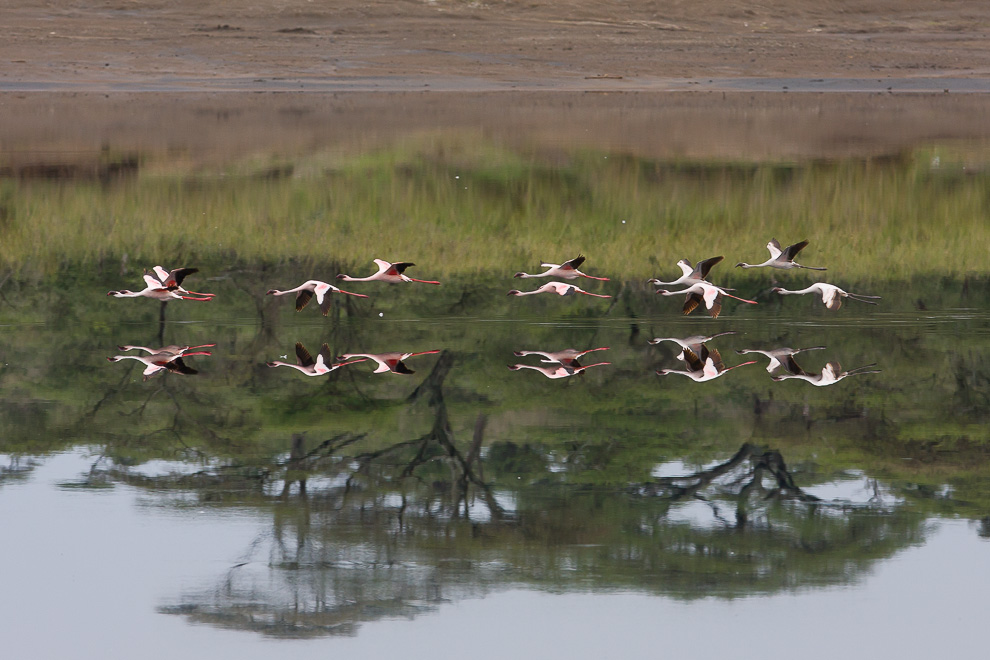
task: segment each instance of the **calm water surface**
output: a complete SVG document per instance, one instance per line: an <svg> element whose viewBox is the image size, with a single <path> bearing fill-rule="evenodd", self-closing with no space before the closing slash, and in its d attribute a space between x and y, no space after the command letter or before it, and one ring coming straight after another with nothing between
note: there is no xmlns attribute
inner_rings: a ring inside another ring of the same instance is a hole
<svg viewBox="0 0 990 660"><path fill-rule="evenodd" d="M223 323L195 319L198 308L173 308L161 327L153 301L110 301L74 326L50 322L6 325L4 430L20 451L4 453L0 500L6 539L0 558L10 571L2 603L10 653L110 657L157 641L150 657L217 654L324 654L434 656L439 642L475 644L482 657L540 653L589 657L663 649L689 651L703 638L715 652L729 651L752 630L773 620L778 641L764 652L781 658L794 643L820 637L814 657L827 657L852 644L909 655L950 647L961 652L977 642L987 569L982 475L950 458L969 451L961 437L984 425L988 407L978 385L990 318L977 308L898 313L860 309L830 315L806 302L731 310L720 320L674 317L664 303L647 298L635 318L616 313L598 301L566 300L564 308L494 308L489 316L414 318L401 299L361 303L331 321L277 304ZM439 351L407 358L410 374L376 373L370 360L316 378L265 361L294 361L297 340L315 355L324 340L332 354ZM160 331L163 343L216 343L212 355L186 358L198 374L159 373L143 380L143 363L106 361L124 343L152 344ZM653 339L718 334L695 351L718 352L730 370L705 383L659 369L688 370L677 343ZM579 375L557 378L509 365L542 366L541 357L515 351L603 348L578 359L585 364L606 362ZM821 347L793 356L801 369L767 371L768 358L736 351L780 347ZM823 386L820 373L830 362L867 371ZM899 631L937 624L939 638L907 639ZM945 460L934 428L954 443ZM111 323L100 314L137 316ZM62 635L50 631L54 608Z"/></svg>
<svg viewBox="0 0 990 660"><path fill-rule="evenodd" d="M719 319L679 315L680 300L658 297L644 279L675 274L673 264L649 264L638 281L589 282L585 288L614 298L508 297L520 282L507 273L460 273L439 287L350 285L370 298L336 300L327 319L312 304L297 314L291 298L266 296L266 290L353 269L357 255L335 255L341 262L250 264L222 255L203 260L189 287L218 294L209 304L107 298L106 291L140 284L139 266L116 257L93 268L66 265L53 275L0 275L0 561L5 570L0 600L3 657L358 657L439 657L458 647L477 657L616 657L657 653L709 657L751 648L764 657L830 658L850 650L882 657L970 656L983 641L990 530L990 482L986 456L990 410L990 296L984 279L872 279L853 289L884 297L878 307L849 302L833 313L815 299L775 296L769 273L729 282L758 306L727 302ZM76 213L116 198L122 218L140 208L127 186L66 183L55 190ZM116 356L169 345L211 345L170 371ZM157 191L156 202L199 218L195 186L180 178ZM717 168L656 168L654 178L724 178ZM6 183L1 202L32 193L35 208L50 190ZM399 171L391 187L415 198L422 173ZM777 276L795 289L815 280L802 272ZM308 369L362 359L313 377L281 362ZM486 195L517 201L495 177ZM529 177L567 191L569 177ZM728 179L745 188L754 180L737 167ZM611 208L609 191L594 189L596 208ZM932 194L953 196L955 178ZM242 189L265 194L254 177Z"/></svg>

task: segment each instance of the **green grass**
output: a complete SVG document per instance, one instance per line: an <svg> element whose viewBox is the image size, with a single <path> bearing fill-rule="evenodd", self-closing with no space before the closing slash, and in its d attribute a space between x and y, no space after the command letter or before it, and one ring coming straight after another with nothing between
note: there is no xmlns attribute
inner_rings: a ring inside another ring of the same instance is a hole
<svg viewBox="0 0 990 660"><path fill-rule="evenodd" d="M180 164L145 163L135 177L111 182L81 181L7 180L0 183L0 268L27 274L127 257L133 263L177 265L233 258L254 263L279 263L288 260L336 261L370 273L372 257L415 261L424 277L537 269L540 262L587 254L587 271L624 280L676 275L675 261L725 254L720 280L758 276L730 270L736 261L761 262L768 256L764 246L771 236L786 244L804 239L812 241L800 260L809 265L825 265L844 282L897 280L933 274L950 277L985 276L990 270L983 246L990 245L990 177L972 163L972 153L954 160L950 151L933 167L934 149L892 160L797 164L657 162L598 152L548 154L508 152L476 137L420 138L387 150L350 157L320 154L295 162L260 160L234 164L222 172L184 171Z"/></svg>

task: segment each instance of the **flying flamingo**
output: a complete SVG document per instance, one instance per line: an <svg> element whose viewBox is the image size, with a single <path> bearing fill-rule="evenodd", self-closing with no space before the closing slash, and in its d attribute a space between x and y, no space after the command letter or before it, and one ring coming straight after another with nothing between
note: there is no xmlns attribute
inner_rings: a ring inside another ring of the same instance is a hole
<svg viewBox="0 0 990 660"><path fill-rule="evenodd" d="M729 367L725 366L717 349L709 349L704 346L700 357L689 349L684 349L683 353L684 359L688 364L688 370L659 369L656 373L660 375L679 374L687 377L697 382L704 382L712 380L733 369L755 363L757 361L750 361Z"/></svg>
<svg viewBox="0 0 990 660"><path fill-rule="evenodd" d="M846 371L842 370L840 363L832 361L828 362L819 375L803 371L791 358L792 366L798 370L794 373L782 374L772 377L774 381L780 381L788 379L799 379L808 382L817 387L832 385L849 376L865 374L880 373L880 370L869 369L877 365L874 363Z"/></svg>
<svg viewBox="0 0 990 660"><path fill-rule="evenodd" d="M793 356L802 352L814 350L821 350L827 348L824 346L815 346L804 348L796 348L782 347L768 350L752 349L737 349L736 353L742 355L755 353L763 355L770 359L766 369L771 375L777 370L783 366L786 370L792 373L798 373L801 369L794 360Z"/></svg>
<svg viewBox="0 0 990 660"><path fill-rule="evenodd" d="M133 359L147 365L143 373L144 380L147 380L160 371L167 370L173 373L185 375L191 375L199 372L184 363L182 358L186 356L201 355L212 355L207 351L191 351L187 349L180 352L174 352L166 350L160 350L147 355L119 355L106 358L110 362L118 362L124 359ZM122 350L129 350L129 348L122 348Z"/></svg>
<svg viewBox="0 0 990 660"><path fill-rule="evenodd" d="M672 291L660 289L655 293L666 296L686 294L685 302L682 311L683 315L688 315L703 302L711 318L717 318L721 311L723 295L749 304L758 304L758 302L737 297L727 292L726 290L706 282L697 282L688 288L678 291Z"/></svg>
<svg viewBox="0 0 990 660"><path fill-rule="evenodd" d="M697 266L692 266L690 261L686 259L682 259L676 263L681 269L683 273L681 277L671 282L664 282L658 279L651 279L647 282L659 286L691 285L703 281L707 281L707 277L712 267L723 260L724 256L717 256L698 262Z"/></svg>
<svg viewBox="0 0 990 660"><path fill-rule="evenodd" d="M416 282L439 285L440 281L431 281L412 278L403 274L405 269L416 264L409 262L389 262L379 259L373 259L374 263L378 266L378 271L372 275L361 278L354 277L344 274L338 274L335 278L339 280L359 282L368 281L382 281L391 283Z"/></svg>
<svg viewBox="0 0 990 660"><path fill-rule="evenodd" d="M154 266L151 271L146 271L144 275L145 281L150 285L156 285L167 289L198 296L214 296L217 294L209 293L204 293L189 291L181 286L182 281L189 275L198 272L198 268L179 268L167 271L161 266ZM155 280L149 280L149 276L155 277Z"/></svg>
<svg viewBox="0 0 990 660"><path fill-rule="evenodd" d="M524 292L517 290L510 290L507 295L521 296L542 293L555 293L560 296L571 295L576 293L603 298L611 298L611 295L595 294L586 291L574 285L553 281L545 284L535 290Z"/></svg>
<svg viewBox="0 0 990 660"><path fill-rule="evenodd" d="M794 261L795 256L810 242L805 240L782 249L780 243L773 237L766 246L771 256L767 261L759 264L750 264L743 262L737 263L736 267L748 268L769 267L780 269L789 269L800 268L818 270L828 270L823 267L813 267L801 265Z"/></svg>
<svg viewBox="0 0 990 660"><path fill-rule="evenodd" d="M363 359L334 363L329 346L325 342L322 346L315 361L302 343L297 341L295 348L298 363L290 363L282 361L276 361L266 362L268 367L278 367L283 366L295 369L308 376L318 376L326 374L343 366L365 361Z"/></svg>
<svg viewBox="0 0 990 660"><path fill-rule="evenodd" d="M168 302L172 300L181 300L208 301L213 300L213 296L203 297L196 297L189 295L185 295L176 290L169 289L162 287L160 283L156 284L148 283L145 289L138 291L133 291L125 289L109 291L107 295L122 298L147 297L164 302ZM154 279L150 275L146 278Z"/></svg>
<svg viewBox="0 0 990 660"><path fill-rule="evenodd" d="M509 369L515 371L522 369L529 369L537 371L541 373L548 378L552 379L556 379L568 377L583 373L586 370L593 367L612 364L609 362L603 362L591 364L584 366L580 365L576 360L572 360L568 363L560 363L553 366L541 366L520 364L508 365Z"/></svg>
<svg viewBox="0 0 990 660"><path fill-rule="evenodd" d="M881 296L871 296L847 292L834 285L822 282L818 282L802 290L789 290L779 287L775 287L771 290L782 295L799 295L809 293L820 293L823 302L829 310L838 310L842 304L842 298L848 298L869 304L878 305L871 300L881 299Z"/></svg>
<svg viewBox="0 0 990 660"><path fill-rule="evenodd" d="M284 291L275 289L268 290L266 295L280 296L297 292L295 309L299 311L306 307L315 294L317 302L324 316L327 316L331 308L332 302L330 293L339 293L366 298L366 295L345 291L327 283L317 280L309 280L294 289Z"/></svg>
<svg viewBox="0 0 990 660"><path fill-rule="evenodd" d="M574 349L566 349L554 352L523 350L525 351L514 351L514 355L518 357L522 357L530 355L538 355L544 357L540 362L547 363L553 363L565 365L575 363L577 359L588 353L597 351L608 350L609 347L600 347L581 351Z"/></svg>
<svg viewBox="0 0 990 660"><path fill-rule="evenodd" d="M416 372L407 367L404 362L408 358L421 355L433 354L440 353L440 350L430 350L428 351L403 353L401 352L390 352L374 354L358 353L350 353L339 356L340 360L358 357L371 359L377 363L377 366L373 373L379 373L390 372L398 374L408 375Z"/></svg>
<svg viewBox="0 0 990 660"><path fill-rule="evenodd" d="M193 346L187 345L169 345L156 349L148 347L136 345L119 345L118 349L122 351L141 350L151 354L167 352L182 355L193 349L216 347L216 344L206 344ZM198 353L199 354L211 355L209 352Z"/></svg>
<svg viewBox="0 0 990 660"><path fill-rule="evenodd" d="M578 270L586 259L582 254L575 258L560 264L542 263L541 267L549 269L541 273L535 274L530 274L522 272L518 272L513 276L516 278L530 278L557 277L569 280L581 277L603 281L609 281L608 277L597 277L588 275Z"/></svg>

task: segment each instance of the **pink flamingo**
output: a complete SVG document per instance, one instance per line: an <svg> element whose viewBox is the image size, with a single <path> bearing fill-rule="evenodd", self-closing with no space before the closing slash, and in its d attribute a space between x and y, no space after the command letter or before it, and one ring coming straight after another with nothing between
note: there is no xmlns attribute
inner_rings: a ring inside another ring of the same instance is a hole
<svg viewBox="0 0 990 660"><path fill-rule="evenodd" d="M378 271L372 275L361 278L354 277L344 274L339 274L335 277L339 280L356 282L373 281L382 281L391 283L416 282L439 285L440 281L431 281L412 278L403 274L405 269L416 264L409 262L389 262L379 259L373 259L374 263L378 266Z"/></svg>
<svg viewBox="0 0 990 660"><path fill-rule="evenodd" d="M810 243L807 240L791 245L786 248L782 248L779 242L773 237L768 243L766 247L770 253L770 258L765 262L758 264L750 264L743 262L737 263L736 267L748 268L769 267L780 269L789 269L800 268L818 270L828 270L823 267L810 267L799 264L794 261L795 255Z"/></svg>
<svg viewBox="0 0 990 660"><path fill-rule="evenodd" d="M146 283L150 284L159 285L167 289L198 296L214 296L217 294L189 291L180 285L187 275L199 272L197 268L180 268L167 271L161 266L154 266L151 271L146 271L144 275ZM153 276L155 280L149 280L149 275Z"/></svg>
<svg viewBox="0 0 990 660"><path fill-rule="evenodd" d="M544 293L555 293L560 296L571 295L576 293L603 298L611 298L611 295L594 294L586 291L574 285L553 281L545 284L535 290L524 292L517 290L510 290L507 295L523 296Z"/></svg>
<svg viewBox="0 0 990 660"><path fill-rule="evenodd" d="M706 282L698 282L687 288L679 291L657 290L656 293L666 296L681 294L687 294L682 311L683 315L688 315L704 301L708 314L713 318L717 318L721 312L723 295L750 304L758 304L758 302L737 297L727 292L726 290Z"/></svg>
<svg viewBox="0 0 990 660"><path fill-rule="evenodd" d="M548 378L552 379L556 379L568 377L583 373L586 370L593 367L612 364L609 362L603 362L591 364L584 366L580 365L575 359L567 363L560 363L553 366L543 366L519 364L509 365L509 369L515 371L522 369L529 369L537 371L541 373Z"/></svg>
<svg viewBox="0 0 990 660"><path fill-rule="evenodd" d="M316 280L308 280L296 288L287 290L270 289L266 295L280 296L292 293L297 293L295 307L297 312L305 308L314 295L323 315L327 316L331 308L332 302L330 293L340 293L365 298L369 297L363 294L348 292L322 281Z"/></svg>
<svg viewBox="0 0 990 660"><path fill-rule="evenodd" d="M689 368L685 370L659 369L656 373L660 375L679 374L687 377L697 382L705 382L719 377L728 371L743 366L756 363L756 361L750 361L729 367L725 366L717 349L708 349L704 346L700 357L689 349L684 349L682 357L687 363Z"/></svg>
<svg viewBox="0 0 990 660"><path fill-rule="evenodd" d="M530 274L522 272L518 272L513 276L516 278L530 278L557 277L568 280L583 277L603 281L609 281L608 277L597 277L588 275L578 270L579 267L586 259L582 254L575 258L560 264L542 263L541 267L549 269L541 273L535 274Z"/></svg>
<svg viewBox="0 0 990 660"><path fill-rule="evenodd" d="M817 293L821 294L822 300L828 309L833 310L838 310L842 304L842 298L848 298L872 305L878 305L873 300L881 299L881 296L871 296L847 292L834 285L822 282L818 282L802 290L789 290L779 287L774 287L772 291L784 295L799 295L809 293Z"/></svg>
<svg viewBox="0 0 990 660"><path fill-rule="evenodd" d="M405 360L411 357L422 355L441 353L441 350L431 350L427 351L402 353L403 352L390 352L374 354L360 353L350 353L341 355L338 359L342 360L357 357L370 359L376 362L377 366L373 373L380 373L389 372L398 374L407 375L416 373L404 364Z"/></svg>
<svg viewBox="0 0 990 660"><path fill-rule="evenodd" d="M191 375L199 372L184 363L182 358L187 356L200 355L211 355L210 351L191 351L187 349L179 352L174 352L166 350L160 350L147 355L119 355L106 358L110 362L118 362L124 359L133 359L147 365L143 373L144 380L147 380L160 371L166 370L170 372L185 375ZM129 348L122 348L122 350L129 350Z"/></svg>
<svg viewBox="0 0 990 660"><path fill-rule="evenodd" d="M295 369L307 376L320 376L347 365L366 361L362 359L333 363L332 354L328 345L324 342L315 361L301 342L296 342L295 349L298 363L290 363L282 361L265 362L268 367L279 367L283 366Z"/></svg>
<svg viewBox="0 0 990 660"><path fill-rule="evenodd" d="M651 279L647 282L659 286L691 285L698 282L707 281L707 277L712 267L723 260L724 256L717 256L698 262L697 266L692 266L690 261L686 259L682 259L676 263L681 269L683 273L681 277L671 282L664 282L657 279Z"/></svg>

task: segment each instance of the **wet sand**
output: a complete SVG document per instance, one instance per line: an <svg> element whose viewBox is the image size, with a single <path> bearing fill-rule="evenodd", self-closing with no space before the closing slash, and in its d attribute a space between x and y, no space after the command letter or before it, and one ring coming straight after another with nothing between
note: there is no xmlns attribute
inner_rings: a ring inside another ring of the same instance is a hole
<svg viewBox="0 0 990 660"><path fill-rule="evenodd" d="M40 152L185 151L194 159L225 159L273 149L288 154L328 148L364 147L406 132L455 128L483 131L497 139L538 146L587 145L659 157L824 158L895 153L924 141L987 139L986 93L990 90L990 2L965 0L934 3L918 0L798 0L761 7L716 0L704 2L459 2L439 0L316 3L305 0L270 0L234 5L217 0L79 1L39 7L33 0L10 0L4 8L5 39L0 42L0 156L7 168L37 158Z"/></svg>

